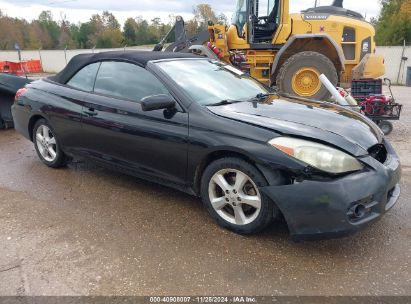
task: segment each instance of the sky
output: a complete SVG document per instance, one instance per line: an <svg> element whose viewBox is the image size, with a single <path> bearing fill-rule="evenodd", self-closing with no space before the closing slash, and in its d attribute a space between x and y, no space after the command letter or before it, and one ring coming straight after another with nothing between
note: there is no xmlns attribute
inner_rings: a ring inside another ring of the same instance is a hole
<svg viewBox="0 0 411 304"><path fill-rule="evenodd" d="M84 22L88 21L91 15L96 13L100 13L104 10L108 10L114 14L121 24L129 17L136 17L141 16L145 19L150 20L156 17L160 17L166 23L170 21L170 15L180 15L189 20L192 16L193 7L197 4L204 3L209 3L218 13L222 12L231 18L231 13L234 9L236 0L132 0L37 0L0 0L0 8L3 13L11 17L23 18L29 21L37 18L41 11L46 10L50 10L56 20L60 20L62 15L65 15L67 20L73 23ZM344 0L344 7L361 13L369 19L377 15L380 8L378 0ZM291 12L298 12L304 9L314 6L315 0L290 0ZM318 0L320 5L328 5L332 3L332 0Z"/></svg>

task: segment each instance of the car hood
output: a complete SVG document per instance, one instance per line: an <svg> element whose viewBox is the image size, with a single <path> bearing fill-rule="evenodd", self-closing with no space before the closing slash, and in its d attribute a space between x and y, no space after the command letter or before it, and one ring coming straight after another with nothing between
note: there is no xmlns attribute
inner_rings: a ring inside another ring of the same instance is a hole
<svg viewBox="0 0 411 304"><path fill-rule="evenodd" d="M263 103L241 102L223 106L211 106L207 108L215 114L223 117L270 129L284 135L298 136L328 143L357 156L366 155L369 148L383 141L383 135L380 129L370 120L362 115L351 110L330 103L310 101L283 97L272 97Z"/></svg>

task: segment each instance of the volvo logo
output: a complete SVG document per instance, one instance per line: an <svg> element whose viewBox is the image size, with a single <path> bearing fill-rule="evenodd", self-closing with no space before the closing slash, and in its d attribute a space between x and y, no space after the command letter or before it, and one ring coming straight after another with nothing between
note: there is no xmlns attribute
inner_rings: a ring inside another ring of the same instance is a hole
<svg viewBox="0 0 411 304"><path fill-rule="evenodd" d="M304 17L305 20L327 20L329 16L329 14L305 14Z"/></svg>

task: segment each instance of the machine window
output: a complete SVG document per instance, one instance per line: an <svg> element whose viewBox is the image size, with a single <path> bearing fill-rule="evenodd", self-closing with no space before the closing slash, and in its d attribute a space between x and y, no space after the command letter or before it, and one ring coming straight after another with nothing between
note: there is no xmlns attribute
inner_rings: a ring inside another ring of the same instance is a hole
<svg viewBox="0 0 411 304"><path fill-rule="evenodd" d="M247 1L245 0L238 0L237 4L236 9L232 17L232 24L236 26L238 34L241 38L243 29L248 19L247 10Z"/></svg>
<svg viewBox="0 0 411 304"><path fill-rule="evenodd" d="M356 32L354 28L349 27L345 27L343 33L343 42L356 42Z"/></svg>
<svg viewBox="0 0 411 304"><path fill-rule="evenodd" d="M345 57L348 60L355 60L356 54L356 32L354 28L349 27L345 27L343 33L342 41L342 46Z"/></svg>
<svg viewBox="0 0 411 304"><path fill-rule="evenodd" d="M258 12L257 17L260 17L269 16L273 9L276 0L265 0L263 1L259 1L258 4Z"/></svg>

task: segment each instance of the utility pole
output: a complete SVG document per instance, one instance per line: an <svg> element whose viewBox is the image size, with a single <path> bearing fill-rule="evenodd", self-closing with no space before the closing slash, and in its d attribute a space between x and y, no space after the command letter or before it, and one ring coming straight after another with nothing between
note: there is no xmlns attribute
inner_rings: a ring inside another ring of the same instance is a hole
<svg viewBox="0 0 411 304"><path fill-rule="evenodd" d="M64 50L65 62L67 66L67 43Z"/></svg>
<svg viewBox="0 0 411 304"><path fill-rule="evenodd" d="M406 44L406 40L404 40L404 42L402 52L400 64L397 78L397 84L400 84L400 76L403 68L403 64L405 64L408 59L409 58L405 57Z"/></svg>
<svg viewBox="0 0 411 304"><path fill-rule="evenodd" d="M315 7L317 7L318 1L319 0L315 0Z"/></svg>

